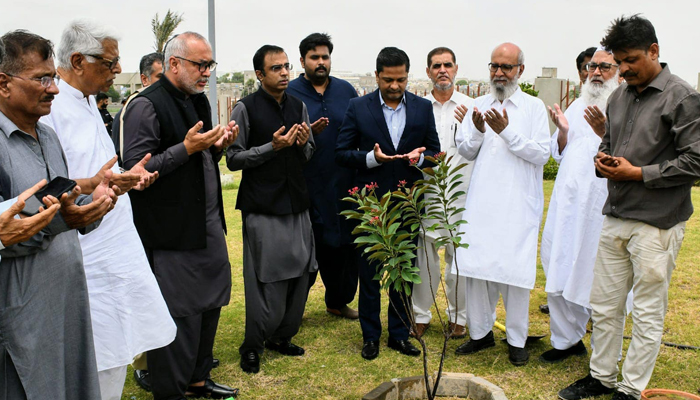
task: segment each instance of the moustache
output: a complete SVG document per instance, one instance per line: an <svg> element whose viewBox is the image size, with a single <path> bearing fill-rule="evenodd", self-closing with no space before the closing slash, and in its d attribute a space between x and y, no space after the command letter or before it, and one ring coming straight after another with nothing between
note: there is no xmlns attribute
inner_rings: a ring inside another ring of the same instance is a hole
<svg viewBox="0 0 700 400"><path fill-rule="evenodd" d="M637 72L627 71L626 72L619 74L624 78L633 77L637 76Z"/></svg>
<svg viewBox="0 0 700 400"><path fill-rule="evenodd" d="M322 71L327 71L327 68L324 66L318 66L315 70L315 71L319 71L324 70Z"/></svg>
<svg viewBox="0 0 700 400"><path fill-rule="evenodd" d="M55 97L56 96L51 95L47 95L49 96L42 97L41 101L44 102L53 101Z"/></svg>

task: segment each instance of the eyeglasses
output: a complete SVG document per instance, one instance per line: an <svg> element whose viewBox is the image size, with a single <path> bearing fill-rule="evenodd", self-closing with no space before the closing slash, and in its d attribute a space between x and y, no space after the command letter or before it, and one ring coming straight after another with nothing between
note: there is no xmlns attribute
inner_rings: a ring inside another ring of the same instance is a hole
<svg viewBox="0 0 700 400"><path fill-rule="evenodd" d="M601 72L608 72L613 67L618 67L618 65L605 62L603 62L599 64L591 62L585 65L586 70L590 72L594 72L596 69L600 69Z"/></svg>
<svg viewBox="0 0 700 400"><path fill-rule="evenodd" d="M86 56L92 57L105 62L108 64L104 64L111 70L115 69L120 60L120 57L118 56L113 59L108 59L104 57L97 55L87 54L83 54Z"/></svg>
<svg viewBox="0 0 700 400"><path fill-rule="evenodd" d="M285 63L285 64L278 65L274 65L270 66L270 70L275 73L280 73L283 68L287 70L288 71L292 71L294 66L289 63Z"/></svg>
<svg viewBox="0 0 700 400"><path fill-rule="evenodd" d="M200 73L204 73L207 69L210 71L216 70L215 69L218 64L214 60L208 61L197 62L178 56L172 56L174 57L183 60L187 61L197 66Z"/></svg>
<svg viewBox="0 0 700 400"><path fill-rule="evenodd" d="M39 82L43 88L50 88L52 84L55 84L54 79L52 76L47 75L40 78L27 78L16 75L5 73L5 75L23 80L25 80Z"/></svg>
<svg viewBox="0 0 700 400"><path fill-rule="evenodd" d="M511 72L512 71L514 67L518 67L522 65L523 64L503 64L489 63L488 65L491 72L497 72L499 68L500 68L502 72L506 74Z"/></svg>

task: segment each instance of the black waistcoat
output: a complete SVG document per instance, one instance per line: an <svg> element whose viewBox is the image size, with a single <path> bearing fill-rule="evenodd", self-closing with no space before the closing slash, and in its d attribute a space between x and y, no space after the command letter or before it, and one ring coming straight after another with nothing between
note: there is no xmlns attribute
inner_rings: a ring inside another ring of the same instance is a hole
<svg viewBox="0 0 700 400"><path fill-rule="evenodd" d="M273 158L256 167L243 170L236 207L244 212L274 215L286 215L301 212L308 209L310 204L306 184L303 173L303 165L306 161L301 148L295 144L276 152ZM283 124L286 128L285 133L295 124L300 124L304 121L302 113L303 109L303 102L296 97L286 94L281 107L273 97L262 89L241 100L246 107L249 119L250 129L248 144L249 148L263 145L271 142L274 134Z"/></svg>
<svg viewBox="0 0 700 400"><path fill-rule="evenodd" d="M206 204L202 153L196 153L189 156L188 161L165 176L161 176L148 188L143 191L130 191L135 225L145 247L155 249L177 250L206 249ZM150 100L154 107L160 128L160 145L153 153L158 154L183 141L189 129L201 120L203 124L202 133L212 129L211 110L208 100L204 94L186 96L164 77L138 94ZM224 231L226 230L218 166L215 162L219 200L219 212Z"/></svg>

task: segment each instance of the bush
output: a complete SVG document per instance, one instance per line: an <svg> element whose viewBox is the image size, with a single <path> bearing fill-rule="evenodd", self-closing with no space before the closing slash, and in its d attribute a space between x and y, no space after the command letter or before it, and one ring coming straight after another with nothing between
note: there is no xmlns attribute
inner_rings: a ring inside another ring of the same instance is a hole
<svg viewBox="0 0 700 400"><path fill-rule="evenodd" d="M543 176L544 180L555 180L558 172L559 165L551 156L549 160L544 166L543 169Z"/></svg>

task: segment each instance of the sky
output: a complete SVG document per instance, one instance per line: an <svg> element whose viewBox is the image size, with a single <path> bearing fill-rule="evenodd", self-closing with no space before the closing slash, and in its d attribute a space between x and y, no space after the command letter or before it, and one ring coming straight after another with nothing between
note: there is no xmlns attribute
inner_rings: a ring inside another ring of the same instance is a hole
<svg viewBox="0 0 700 400"><path fill-rule="evenodd" d="M425 77L426 55L433 47L446 46L454 50L459 68L458 76L473 79L487 79L491 51L501 42L515 42L524 51L526 68L522 79L531 81L540 75L543 67L558 67L558 77L578 81L574 59L584 49L598 44L613 19L625 14L641 13L655 25L663 63L667 62L672 72L696 87L700 70L700 0L585 0L581 1L563 0L476 1L472 0L329 0L325 1L217 0L216 5L216 57L218 74L252 69L252 55L263 44L275 44L285 48L294 67L300 68L298 46L300 40L312 32L328 32L332 37L335 48L332 57L332 69L362 73L374 71L375 57L384 46L395 46L405 50L411 60L411 73L416 77ZM61 32L70 21L80 17L102 22L115 29L121 38L119 45L123 72L137 72L139 57L154 50L150 21L157 12L162 17L168 9L183 14L184 21L175 32L195 31L208 36L208 0L120 0L116 1L54 0L2 0L0 33L16 29L26 29L59 43Z"/></svg>

